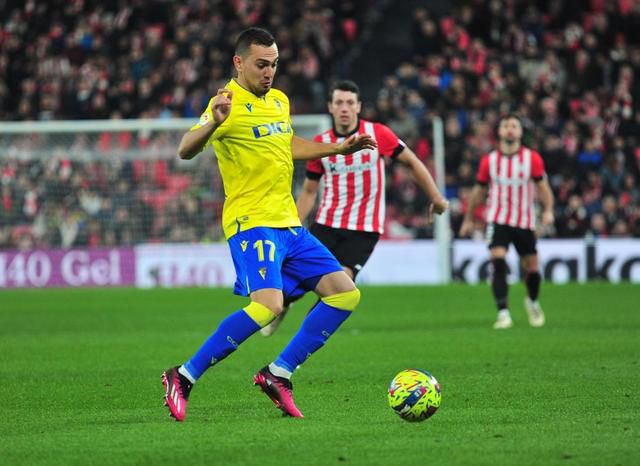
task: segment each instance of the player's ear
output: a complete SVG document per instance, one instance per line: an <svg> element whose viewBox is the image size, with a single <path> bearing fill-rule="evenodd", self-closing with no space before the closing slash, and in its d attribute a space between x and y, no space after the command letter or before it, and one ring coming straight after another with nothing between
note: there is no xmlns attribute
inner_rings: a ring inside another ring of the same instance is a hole
<svg viewBox="0 0 640 466"><path fill-rule="evenodd" d="M238 55L234 55L232 61L233 59L234 68L235 66L236 71L241 72L242 70L242 57Z"/></svg>

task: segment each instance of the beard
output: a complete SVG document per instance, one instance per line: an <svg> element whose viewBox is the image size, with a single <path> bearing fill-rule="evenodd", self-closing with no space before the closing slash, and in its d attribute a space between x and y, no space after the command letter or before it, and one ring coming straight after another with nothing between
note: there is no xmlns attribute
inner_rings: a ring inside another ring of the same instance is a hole
<svg viewBox="0 0 640 466"><path fill-rule="evenodd" d="M508 136L502 138L502 142L510 145L516 143L520 139L512 135L508 135Z"/></svg>

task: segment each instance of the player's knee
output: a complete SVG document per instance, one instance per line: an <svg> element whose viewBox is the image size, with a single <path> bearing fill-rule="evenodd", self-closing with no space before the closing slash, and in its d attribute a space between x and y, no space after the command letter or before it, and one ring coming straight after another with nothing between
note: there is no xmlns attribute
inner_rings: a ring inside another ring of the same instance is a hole
<svg viewBox="0 0 640 466"><path fill-rule="evenodd" d="M524 267L527 273L535 273L539 272L539 267L538 260L537 256L528 256L524 262Z"/></svg>
<svg viewBox="0 0 640 466"><path fill-rule="evenodd" d="M343 266L343 268L344 272L348 275L351 280L354 280L355 278L355 274L353 269L348 266Z"/></svg>
<svg viewBox="0 0 640 466"><path fill-rule="evenodd" d="M506 280L508 269L506 261L504 258L492 258L493 272L493 280Z"/></svg>
<svg viewBox="0 0 640 466"><path fill-rule="evenodd" d="M261 328L264 327L274 320L277 315L282 311L282 304L280 307L280 311L276 313L276 312L269 307L256 301L252 301L252 302L243 308L247 315L258 324Z"/></svg>
<svg viewBox="0 0 640 466"><path fill-rule="evenodd" d="M352 311L356 309L360 301L360 292L358 288L345 292L338 293L328 296L322 297L321 300L326 304L336 308L348 311Z"/></svg>

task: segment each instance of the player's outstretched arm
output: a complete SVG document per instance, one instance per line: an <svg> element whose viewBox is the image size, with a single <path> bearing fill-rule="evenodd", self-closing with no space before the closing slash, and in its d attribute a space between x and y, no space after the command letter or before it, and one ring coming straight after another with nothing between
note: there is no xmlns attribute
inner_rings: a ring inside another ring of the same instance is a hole
<svg viewBox="0 0 640 466"><path fill-rule="evenodd" d="M440 192L433 178L424 164L418 158L414 152L406 147L399 153L397 159L409 166L418 184L431 200L430 214L435 213L439 215L443 213L447 210L449 203Z"/></svg>
<svg viewBox="0 0 640 466"><path fill-rule="evenodd" d="M551 225L555 222L553 208L554 210L554 200L552 191L547 180L546 176L536 183L537 193L538 198L543 206L542 221L544 225Z"/></svg>
<svg viewBox="0 0 640 466"><path fill-rule="evenodd" d="M184 160L190 160L202 151L205 145L217 127L212 120L201 127L190 131L184 134L177 151L179 157Z"/></svg>
<svg viewBox="0 0 640 466"><path fill-rule="evenodd" d="M378 145L370 135L364 134L358 134L350 137L341 143L320 143L307 140L294 135L292 141L292 154L294 160L313 160L337 154L350 154L365 149L374 149Z"/></svg>
<svg viewBox="0 0 640 466"><path fill-rule="evenodd" d="M317 198L320 182L317 180L306 178L303 184L302 189L297 199L296 204L300 221L304 224L308 216L315 204Z"/></svg>
<svg viewBox="0 0 640 466"><path fill-rule="evenodd" d="M476 184L473 188L469 197L468 207L462 224L459 233L461 237L467 236L471 234L474 228L473 221L473 214L478 206L486 196L488 190L487 186L480 184Z"/></svg>
<svg viewBox="0 0 640 466"><path fill-rule="evenodd" d="M232 92L226 89L219 89L216 96L212 99L210 108L207 113L210 109L212 118L199 128L188 131L183 137L178 148L178 156L182 159L188 160L200 153L215 130L226 120L230 113L231 107Z"/></svg>

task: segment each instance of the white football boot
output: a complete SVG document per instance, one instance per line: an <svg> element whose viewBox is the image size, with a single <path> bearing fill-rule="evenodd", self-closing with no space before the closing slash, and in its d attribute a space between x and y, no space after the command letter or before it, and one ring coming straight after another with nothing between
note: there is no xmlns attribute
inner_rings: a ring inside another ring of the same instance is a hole
<svg viewBox="0 0 640 466"><path fill-rule="evenodd" d="M538 301L533 301L528 297L526 297L524 302L527 313L530 326L535 327L540 327L544 326L545 322L545 316L543 311Z"/></svg>
<svg viewBox="0 0 640 466"><path fill-rule="evenodd" d="M503 309L498 312L497 319L493 326L494 329L507 329L513 327L513 322L509 312L507 309Z"/></svg>

